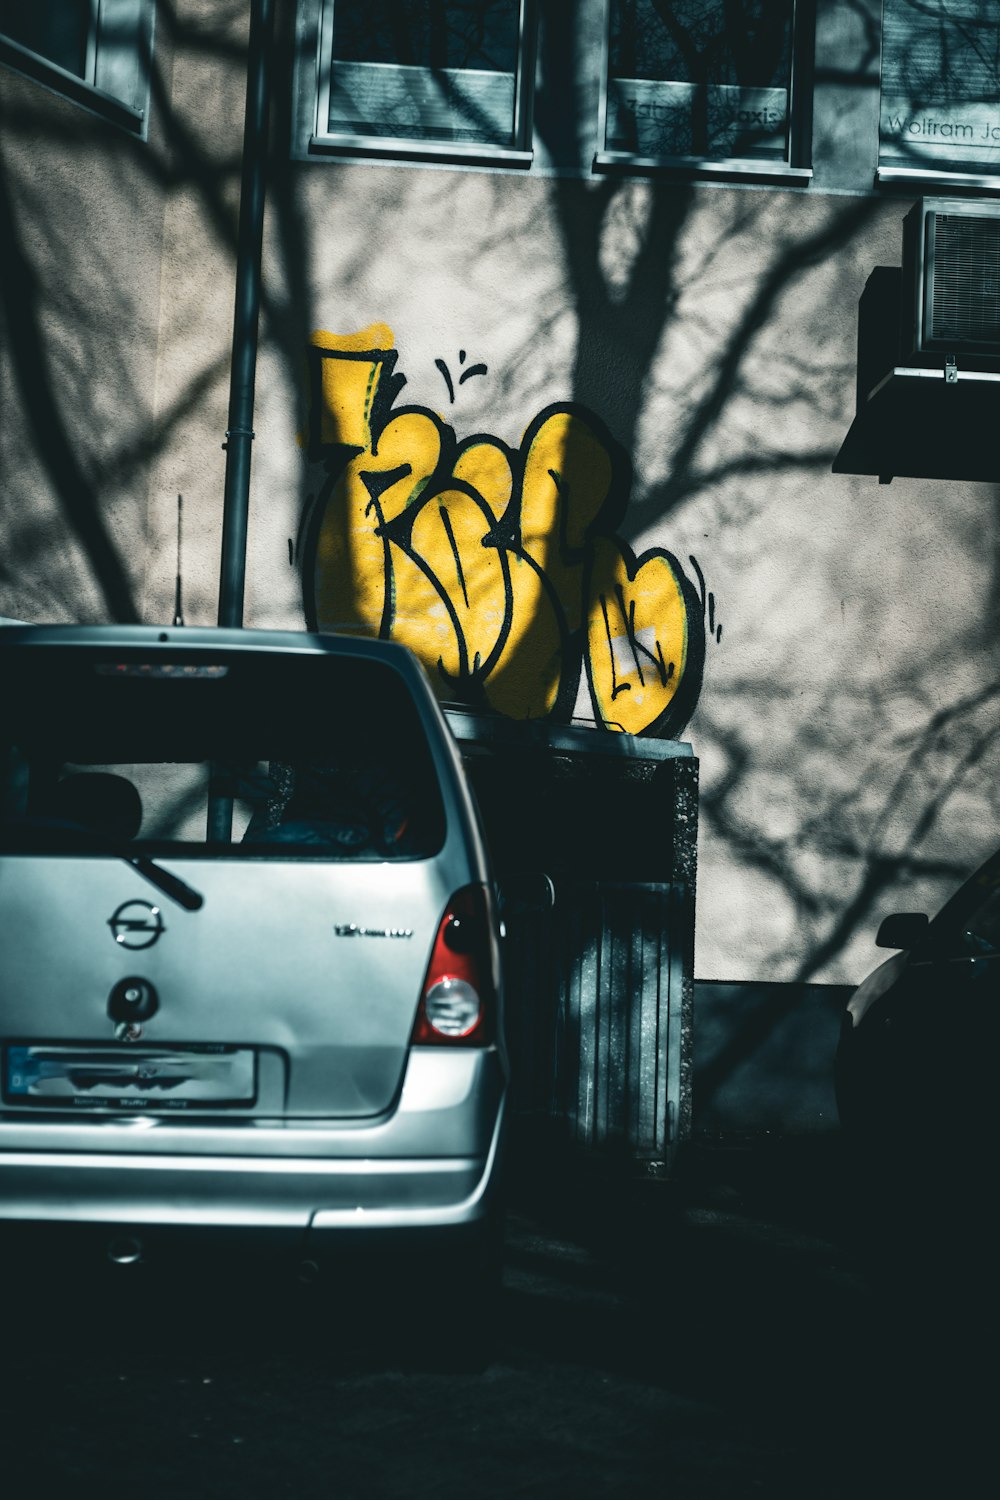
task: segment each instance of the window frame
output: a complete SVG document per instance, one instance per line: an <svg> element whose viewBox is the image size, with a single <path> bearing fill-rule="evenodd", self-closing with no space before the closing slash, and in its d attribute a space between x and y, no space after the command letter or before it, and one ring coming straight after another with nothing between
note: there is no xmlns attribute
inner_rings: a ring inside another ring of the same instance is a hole
<svg viewBox="0 0 1000 1500"><path fill-rule="evenodd" d="M606 149L607 132L612 6L615 0L605 0L598 122L598 147L593 160L593 171L667 175L691 179L753 181L789 186L807 186L814 176L809 157L811 87L810 47L815 21L813 0L792 0L792 28L786 157L784 161L759 158L709 158L696 155L648 156Z"/></svg>
<svg viewBox="0 0 1000 1500"><path fill-rule="evenodd" d="M875 186L894 186L919 191L924 185L934 194L960 190L1000 192L1000 164L992 174L973 168L967 171L935 168L931 166L909 166L882 164L882 105L885 50L885 0L879 0L879 71L877 95Z"/></svg>
<svg viewBox="0 0 1000 1500"><path fill-rule="evenodd" d="M19 73L69 101L143 139L147 136L149 92L155 0L90 0L91 16L87 41L87 53L84 77L76 74L0 32L0 61ZM135 85L127 90L132 96L131 101L123 96L125 79L115 65L110 51L102 57L101 30L120 29L126 22L135 45L129 54L129 75L134 61ZM114 89L117 74L121 85Z"/></svg>
<svg viewBox="0 0 1000 1500"><path fill-rule="evenodd" d="M417 161L530 168L534 157L531 142L535 47L537 27L536 0L518 0L517 62L514 77L514 116L511 146L492 146L485 142L440 142L405 136L366 136L329 130L329 107L332 64L334 0L312 0L317 10L315 48L315 109L307 149L309 156L323 155L382 158Z"/></svg>

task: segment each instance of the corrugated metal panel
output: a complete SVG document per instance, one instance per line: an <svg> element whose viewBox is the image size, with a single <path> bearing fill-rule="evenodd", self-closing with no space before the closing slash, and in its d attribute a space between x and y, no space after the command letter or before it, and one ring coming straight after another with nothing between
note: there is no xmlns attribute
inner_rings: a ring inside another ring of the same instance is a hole
<svg viewBox="0 0 1000 1500"><path fill-rule="evenodd" d="M545 1114L563 1121L580 1144L623 1152L638 1161L664 1160L671 1143L671 1121L678 1118L681 1085L683 962L690 904L685 887L667 884L560 882L552 911L511 914L507 920L506 965L514 1108L522 1113Z"/></svg>

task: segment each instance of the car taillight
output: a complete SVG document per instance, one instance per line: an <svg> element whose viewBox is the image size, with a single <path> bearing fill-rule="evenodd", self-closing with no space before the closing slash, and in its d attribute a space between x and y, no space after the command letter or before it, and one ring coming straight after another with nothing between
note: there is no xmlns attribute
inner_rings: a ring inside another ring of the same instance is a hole
<svg viewBox="0 0 1000 1500"><path fill-rule="evenodd" d="M499 966L489 893L484 886L466 886L450 899L436 936L411 1039L413 1045L487 1046L495 1039L497 998L495 977Z"/></svg>

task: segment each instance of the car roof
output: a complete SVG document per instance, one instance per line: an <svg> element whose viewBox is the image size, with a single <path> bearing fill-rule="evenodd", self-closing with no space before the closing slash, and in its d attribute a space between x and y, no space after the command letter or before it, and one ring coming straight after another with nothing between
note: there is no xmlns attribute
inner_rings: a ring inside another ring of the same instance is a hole
<svg viewBox="0 0 1000 1500"><path fill-rule="evenodd" d="M56 648L136 651L173 655L180 651L198 654L217 652L298 656L337 656L378 661L395 669L411 683L426 684L426 674L415 656L406 645L377 638L334 633L206 626L173 626L102 624L53 624L35 625L9 624L0 629L0 653L10 650Z"/></svg>
<svg viewBox="0 0 1000 1500"><path fill-rule="evenodd" d="M24 624L20 622L5 622L0 642L4 646L70 646L153 650L170 649L285 652L326 654L335 653L395 659L412 659L412 653L403 645L370 637L334 633L224 627L103 624Z"/></svg>

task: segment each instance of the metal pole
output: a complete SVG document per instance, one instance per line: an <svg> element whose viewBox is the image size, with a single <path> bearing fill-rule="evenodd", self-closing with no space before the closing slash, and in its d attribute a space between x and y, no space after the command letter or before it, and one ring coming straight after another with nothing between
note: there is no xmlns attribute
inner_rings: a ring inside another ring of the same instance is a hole
<svg viewBox="0 0 1000 1500"><path fill-rule="evenodd" d="M229 411L225 445L226 457L218 620L220 626L241 627L243 616L255 381L261 278L261 268L273 38L273 0L251 0L238 240ZM233 796L210 789L207 814L208 840L229 843L232 835ZM224 774L225 767L212 765L212 780Z"/></svg>
<svg viewBox="0 0 1000 1500"><path fill-rule="evenodd" d="M243 615L255 379L261 278L261 267L273 37L273 0L251 0L245 119L236 272L236 282L228 427L226 434L226 460L218 625L241 627Z"/></svg>

